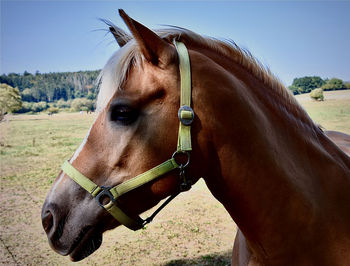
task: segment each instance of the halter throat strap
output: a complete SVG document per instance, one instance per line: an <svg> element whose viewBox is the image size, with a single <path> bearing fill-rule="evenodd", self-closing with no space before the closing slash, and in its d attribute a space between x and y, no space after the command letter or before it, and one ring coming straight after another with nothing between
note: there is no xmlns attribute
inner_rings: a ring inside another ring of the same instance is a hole
<svg viewBox="0 0 350 266"><path fill-rule="evenodd" d="M189 55L186 46L181 42L173 41L177 50L179 59L179 67L181 82L181 86L180 107L178 112L178 116L180 121L178 136L178 142L177 149L173 154L172 158L145 172L114 187L109 187L99 186L92 181L77 170L69 161L65 161L61 167L64 173L67 175L94 197L97 201L99 205L105 209L120 223L132 230L137 230L142 228L148 223L152 221L156 214L162 209L174 198L180 193L178 192L168 198L151 216L144 220L139 216L135 219L128 216L118 205L118 198L124 194L156 179L175 169L179 168L179 175L181 179L180 192L185 191L191 188L191 182L186 179L185 170L189 163L190 157L189 153L192 149L191 140L191 127L194 117L194 113L191 107L191 76ZM187 155L187 162L181 164L176 161L176 158L179 153ZM109 199L106 204L106 198Z"/></svg>

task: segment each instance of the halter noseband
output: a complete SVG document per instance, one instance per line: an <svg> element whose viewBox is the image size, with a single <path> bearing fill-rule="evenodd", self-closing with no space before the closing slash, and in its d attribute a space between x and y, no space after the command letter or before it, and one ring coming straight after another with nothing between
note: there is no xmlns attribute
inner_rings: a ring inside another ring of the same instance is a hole
<svg viewBox="0 0 350 266"><path fill-rule="evenodd" d="M179 66L181 82L181 86L180 107L178 112L178 116L180 121L178 136L177 150L173 154L172 158L141 174L114 187L109 187L99 186L79 172L76 168L73 167L69 161L65 161L62 167L63 172L67 175L88 192L96 199L99 205L107 210L116 220L130 229L135 230L143 228L146 224L150 223L157 214L174 198L181 192L189 190L192 184L186 177L186 169L190 161L190 151L192 150L191 139L191 127L194 117L194 113L191 107L191 75L189 55L186 46L181 42L173 41L179 57ZM179 175L181 179L180 191L172 195L149 217L143 220L139 215L136 219L131 218L122 211L118 206L117 199L122 195L155 179L177 168L180 170ZM179 154L184 154L187 158L186 163L178 163L175 157ZM109 198L108 203L104 204L105 198Z"/></svg>

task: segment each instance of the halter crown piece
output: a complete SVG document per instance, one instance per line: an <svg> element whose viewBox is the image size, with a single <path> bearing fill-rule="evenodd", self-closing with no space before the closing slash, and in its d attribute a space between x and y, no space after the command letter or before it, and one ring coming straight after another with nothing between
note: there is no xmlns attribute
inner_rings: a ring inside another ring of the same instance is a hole
<svg viewBox="0 0 350 266"><path fill-rule="evenodd" d="M173 199L181 192L189 190L192 184L186 177L186 168L189 164L190 160L190 151L192 150L191 139L191 127L194 117L194 113L191 107L191 76L189 55L186 46L181 42L173 41L179 57L179 64L181 83L180 107L178 113L180 124L179 128L177 149L172 156L172 158L141 174L114 187L109 187L99 186L79 172L76 168L73 167L69 161L65 161L61 167L65 174L67 175L88 192L97 200L98 204L109 212L118 222L135 231L142 228L147 224L151 222L156 215ZM159 177L175 169L179 169L179 177L181 178L180 191L170 196L150 217L143 219L139 216L135 219L131 218L118 207L118 198L124 194L134 189L154 180ZM184 154L187 158L186 163L178 163L175 157L179 154ZM106 198L109 198L108 203L104 204Z"/></svg>

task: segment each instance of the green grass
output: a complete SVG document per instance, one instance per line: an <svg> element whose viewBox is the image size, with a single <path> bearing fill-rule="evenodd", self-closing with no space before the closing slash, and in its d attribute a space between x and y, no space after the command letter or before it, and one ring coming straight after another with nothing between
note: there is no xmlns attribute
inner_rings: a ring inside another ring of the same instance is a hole
<svg viewBox="0 0 350 266"><path fill-rule="evenodd" d="M37 116L37 119L26 119L26 116L19 116L9 122L5 122L1 124L2 137L0 139L0 143L1 177L6 180L6 176L26 175L26 177L22 182L33 184L33 182L39 184L47 184L48 180L52 181L57 174L57 170L64 159L69 158L75 150L82 140L93 120L93 116L87 116L83 118L74 114L65 114L63 115L49 117L45 115Z"/></svg>
<svg viewBox="0 0 350 266"><path fill-rule="evenodd" d="M350 100L336 100L338 101L318 102L311 102L304 105L306 110L315 122L316 122L326 129L341 131L346 132L350 135L350 121L349 123L350 115Z"/></svg>
<svg viewBox="0 0 350 266"><path fill-rule="evenodd" d="M309 97L309 95L301 95L296 97L301 103L312 119L317 123L321 125L324 129L328 130L332 130L341 131L350 134L350 90L343 91L329 92L324 92L325 96L325 101L312 101Z"/></svg>
<svg viewBox="0 0 350 266"><path fill-rule="evenodd" d="M40 216L41 206L49 188L52 184L64 159L69 158L82 140L93 120L93 116L82 116L75 114L60 114L59 116L37 115L20 115L12 117L10 121L0 123L0 170L1 184L0 191L2 195L1 199L0 222L0 236L2 241L13 254L17 264L43 264L48 258L51 263L58 264L66 263L67 259L62 260L57 256L47 252L48 256L42 254L42 248L47 242L41 228ZM14 263L8 253L6 257L0 259L0 264Z"/></svg>

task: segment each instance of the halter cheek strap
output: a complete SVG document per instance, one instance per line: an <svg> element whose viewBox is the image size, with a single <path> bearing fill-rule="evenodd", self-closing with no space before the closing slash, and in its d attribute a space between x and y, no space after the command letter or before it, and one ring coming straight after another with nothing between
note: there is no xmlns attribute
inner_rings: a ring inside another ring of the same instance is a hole
<svg viewBox="0 0 350 266"><path fill-rule="evenodd" d="M178 112L178 116L180 121L178 137L177 151L192 151L191 140L191 125L193 121L194 117L194 113L191 107L191 76L190 61L187 48L183 43L174 41L174 44L177 50L179 57L179 67L181 82L181 86L180 107Z"/></svg>
<svg viewBox="0 0 350 266"><path fill-rule="evenodd" d="M180 121L178 136L178 140L177 151L173 154L172 158L141 174L114 187L109 187L99 186L82 174L66 160L62 166L62 170L66 174L95 198L100 206L107 210L118 222L133 230L137 230L142 228L148 223L152 221L155 216L162 209L174 198L180 193L178 192L168 198L151 216L144 220L139 216L135 219L131 218L120 209L117 201L119 197L128 192L156 179L173 170L179 168L179 175L181 179L180 192L190 189L192 184L186 178L185 170L189 163L190 157L189 153L192 149L191 142L191 127L194 117L194 113L191 107L191 76L189 55L186 47L183 43L174 41L174 44L177 50L179 58L179 66L181 81L181 86L180 107L178 112L178 116ZM181 164L176 162L176 157L178 153L187 155L187 162Z"/></svg>

